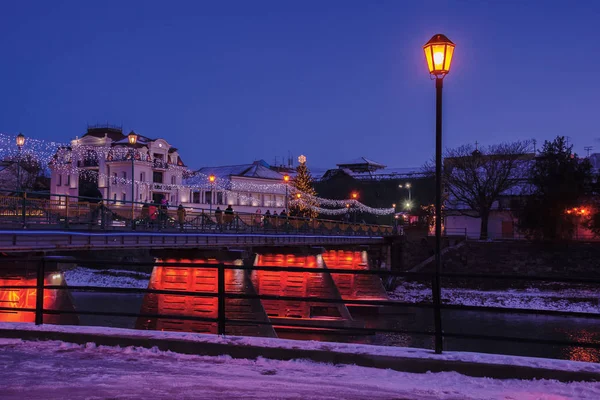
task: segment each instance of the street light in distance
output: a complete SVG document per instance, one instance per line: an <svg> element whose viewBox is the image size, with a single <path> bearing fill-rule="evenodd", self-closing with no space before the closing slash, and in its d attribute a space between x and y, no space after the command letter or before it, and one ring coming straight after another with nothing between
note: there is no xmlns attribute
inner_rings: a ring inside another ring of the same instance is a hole
<svg viewBox="0 0 600 400"><path fill-rule="evenodd" d="M22 147L24 146L25 140L25 136L21 133L19 133L16 138L16 144L18 148L17 169L17 191L21 190L21 180L20 175L21 165L21 159Z"/></svg>

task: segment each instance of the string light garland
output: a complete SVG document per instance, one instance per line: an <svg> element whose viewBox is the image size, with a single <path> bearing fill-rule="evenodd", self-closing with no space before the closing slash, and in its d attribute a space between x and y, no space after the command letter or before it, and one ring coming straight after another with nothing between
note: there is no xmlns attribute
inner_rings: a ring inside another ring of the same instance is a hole
<svg viewBox="0 0 600 400"><path fill-rule="evenodd" d="M262 194L285 195L287 186L290 195L289 206L299 205L325 215L342 215L346 213L362 212L378 215L387 215L395 213L394 208L371 208L354 199L339 200L322 198L287 185L284 181L262 184L238 181L216 176L214 182L209 182L209 174L191 171L186 167L177 163L164 163L179 177L190 176L181 184L160 184L173 190L205 191L212 190L223 192L228 198L235 198L250 205L260 204ZM86 161L130 162L133 156L136 162L152 164L154 161L147 150L125 146L93 146L77 144L77 138L73 144L42 140L28 137L22 150L21 156L28 155L61 174L70 174L86 178L105 179L112 184L125 185L136 185L142 187L152 187L155 183L108 175L98 171L78 166L74 159L85 165ZM0 133L0 158L10 159L18 156L19 152L15 144L15 135ZM271 207L280 207L279 202L273 199ZM254 192L260 196L253 196Z"/></svg>

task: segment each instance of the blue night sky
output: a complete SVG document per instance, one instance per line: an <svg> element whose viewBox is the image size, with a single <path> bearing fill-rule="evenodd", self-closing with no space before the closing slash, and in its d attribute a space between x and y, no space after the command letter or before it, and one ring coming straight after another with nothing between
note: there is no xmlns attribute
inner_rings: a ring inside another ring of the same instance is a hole
<svg viewBox="0 0 600 400"><path fill-rule="evenodd" d="M3 1L0 5L0 132L65 142L85 132L86 124L109 122L150 137L162 137L180 149L184 161L192 167L246 163L262 158L269 162L288 154L306 154L309 167L333 167L336 162L364 156L394 167L421 166L434 152L434 83L429 80L421 47L435 33L444 33L457 44L452 70L444 82L444 146L455 146L476 140L484 144L534 138L540 141L568 134L580 154L588 144L600 149L598 122L600 46L597 29L600 18L600 2L596 1L379 1L235 1L219 2L147 1L22 1Z"/></svg>

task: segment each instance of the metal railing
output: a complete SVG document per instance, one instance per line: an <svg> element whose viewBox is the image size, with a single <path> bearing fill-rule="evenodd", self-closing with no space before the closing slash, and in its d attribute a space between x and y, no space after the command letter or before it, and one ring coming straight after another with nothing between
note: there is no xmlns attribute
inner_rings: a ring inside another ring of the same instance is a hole
<svg viewBox="0 0 600 400"><path fill-rule="evenodd" d="M302 318L290 318L285 323L268 320L228 318L226 300L235 299L301 302L305 303L334 304L387 307L394 308L421 308L441 311L446 310L478 311L505 314L545 315L600 320L600 313L595 313L480 306L427 302L415 303L390 300L379 300L279 295L272 295L232 292L227 290L225 282L225 273L232 270L247 273L259 271L333 275L339 274L357 276L398 277L427 281L434 287L434 275L430 273L416 273L381 270L365 270L329 268L319 269L303 267L253 266L242 266L219 264L201 264L170 262L147 263L133 262L118 262L119 267L157 267L207 269L217 271L216 291L163 290L116 287L49 285L45 283L45 275L52 263L57 263L56 258L43 258L36 260L27 260L36 263L36 285L0 285L0 295L3 290L35 289L35 307L12 307L0 306L0 311L35 313L35 324L42 325L46 315L82 315L111 317L156 318L168 320L197 321L217 324L216 334L225 334L228 327L243 325L254 325L281 326L297 328L323 329L327 330L333 327L325 320L315 323ZM103 293L170 295L192 297L217 298L217 318L191 315L182 315L155 313L141 313L83 310L49 309L44 307L44 297L48 290L60 291L64 290ZM450 338L536 344L556 346L600 349L600 340L559 340L545 338L540 330L535 337L525 337L479 334L447 331L443 329L443 325L433 330L415 330L388 328L379 326L367 327L336 325L335 330L351 335L367 335L379 333L388 333L410 335L421 335L441 339ZM442 277L445 281L456 279L566 283L591 285L600 287L600 278L585 279L550 276L527 276L519 275L442 273ZM114 265L115 261L89 261L60 259L60 263L73 264L78 266L93 265L94 267ZM436 352L443 352L443 340L435 340L436 347ZM4 265L13 266L12 262L5 261Z"/></svg>
<svg viewBox="0 0 600 400"><path fill-rule="evenodd" d="M15 195L0 191L0 227L75 230L121 230L189 232L285 234L303 234L380 236L398 234L392 226L366 224L314 218L306 218L284 215L268 215L252 213L217 211L214 206L209 208L190 206L184 207L184 213L174 206L117 200L104 200L57 194L52 194L48 200L48 193L20 192Z"/></svg>

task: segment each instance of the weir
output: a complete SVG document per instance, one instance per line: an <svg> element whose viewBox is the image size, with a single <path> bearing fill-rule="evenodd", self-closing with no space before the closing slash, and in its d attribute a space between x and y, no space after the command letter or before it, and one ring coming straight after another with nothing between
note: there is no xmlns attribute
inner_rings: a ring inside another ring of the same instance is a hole
<svg viewBox="0 0 600 400"><path fill-rule="evenodd" d="M35 313L37 294L36 284L37 280L37 264L24 261L11 261L9 265L0 262L0 322L35 322ZM68 291L59 289L44 289L43 294L43 306L45 310L62 310L70 312L74 311L73 301ZM58 269L56 263L47 263L44 273L44 285L66 286L63 275ZM80 321L75 314L43 314L43 323L50 324L77 325ZM29 309L32 311L14 310L14 309Z"/></svg>

